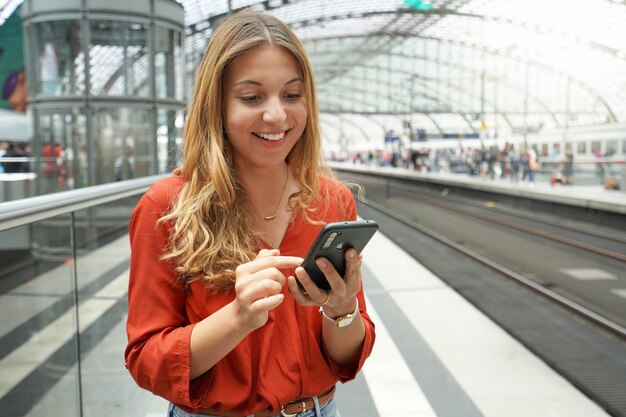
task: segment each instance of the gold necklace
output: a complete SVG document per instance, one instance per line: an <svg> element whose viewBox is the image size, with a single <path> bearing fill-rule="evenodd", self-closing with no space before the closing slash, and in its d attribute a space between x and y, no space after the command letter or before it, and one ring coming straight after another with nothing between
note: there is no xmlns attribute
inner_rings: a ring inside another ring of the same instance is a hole
<svg viewBox="0 0 626 417"><path fill-rule="evenodd" d="M282 199L284 195L288 181L289 175L289 171L287 171L287 173L284 185L280 195L279 200L277 204L273 214L269 216L264 216L264 220L266 221L270 221L276 218L278 210L282 201Z"/></svg>

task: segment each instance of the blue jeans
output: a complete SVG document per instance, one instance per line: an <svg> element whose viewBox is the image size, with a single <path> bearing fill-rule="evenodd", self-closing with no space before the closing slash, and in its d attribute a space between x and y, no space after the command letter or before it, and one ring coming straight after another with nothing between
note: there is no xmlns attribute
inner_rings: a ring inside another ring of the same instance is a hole
<svg viewBox="0 0 626 417"><path fill-rule="evenodd" d="M331 398L325 405L319 405L317 398L313 396L316 408L299 413L294 417L340 417L340 414L337 408L335 398ZM206 414L190 414L170 403L167 416L170 417L220 417ZM246 417L253 417L253 414ZM276 416L281 417L280 413Z"/></svg>

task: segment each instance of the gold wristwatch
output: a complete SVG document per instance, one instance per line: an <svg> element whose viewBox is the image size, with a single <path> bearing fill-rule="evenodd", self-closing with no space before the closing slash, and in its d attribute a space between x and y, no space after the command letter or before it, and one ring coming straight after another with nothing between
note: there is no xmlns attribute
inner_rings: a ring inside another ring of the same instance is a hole
<svg viewBox="0 0 626 417"><path fill-rule="evenodd" d="M355 318L359 311L359 305L358 298L355 309L353 312L334 318L327 315L324 311L321 305L319 309L319 313L326 319L334 323L338 327L344 327L349 325Z"/></svg>

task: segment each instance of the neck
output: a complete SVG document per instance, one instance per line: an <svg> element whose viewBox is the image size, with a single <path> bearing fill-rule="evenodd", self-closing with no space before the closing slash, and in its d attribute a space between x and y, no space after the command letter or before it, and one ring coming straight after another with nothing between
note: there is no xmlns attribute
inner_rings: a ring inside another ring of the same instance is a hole
<svg viewBox="0 0 626 417"><path fill-rule="evenodd" d="M289 175L289 171L287 163L282 163L282 164L269 168L245 168L239 172L239 177L242 185L250 195L271 192L274 190L282 188L283 183L285 179L285 175Z"/></svg>
<svg viewBox="0 0 626 417"><path fill-rule="evenodd" d="M257 170L246 169L242 172L240 177L242 184L246 191L254 208L262 218L272 217L276 212L278 207L282 205L286 199L284 195L288 181L289 173L288 165L286 163L269 169Z"/></svg>

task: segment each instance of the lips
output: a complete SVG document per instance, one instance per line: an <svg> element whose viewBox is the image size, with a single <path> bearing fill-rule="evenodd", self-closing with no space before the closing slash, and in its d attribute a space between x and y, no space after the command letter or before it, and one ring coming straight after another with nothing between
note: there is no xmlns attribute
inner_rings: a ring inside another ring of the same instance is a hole
<svg viewBox="0 0 626 417"><path fill-rule="evenodd" d="M281 131L283 132L273 133L257 133L253 132L253 136L254 135L262 139L270 141L278 141L284 138L285 135L287 131Z"/></svg>

